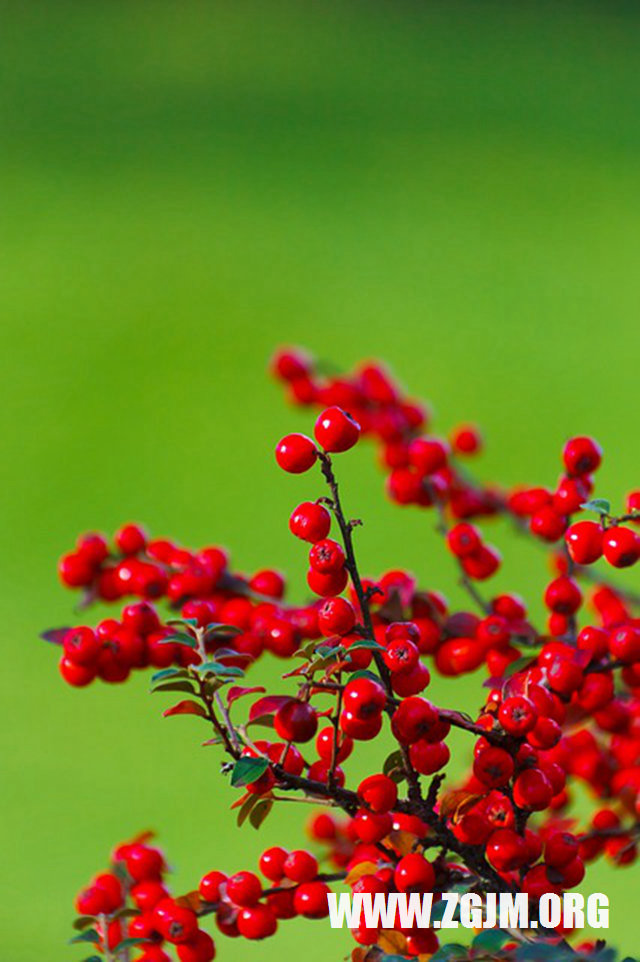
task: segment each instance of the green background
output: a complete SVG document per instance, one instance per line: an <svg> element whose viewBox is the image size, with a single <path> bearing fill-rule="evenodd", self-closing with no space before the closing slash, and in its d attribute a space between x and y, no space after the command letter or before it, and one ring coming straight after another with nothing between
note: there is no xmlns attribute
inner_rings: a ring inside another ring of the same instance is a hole
<svg viewBox="0 0 640 962"><path fill-rule="evenodd" d="M198 720L162 719L142 674L125 686L70 690L56 676L56 651L36 639L41 629L71 622L72 598L57 585L55 561L81 531L137 520L186 544L226 543L241 571L274 564L291 571L291 596L303 598L304 550L287 534L287 516L298 499L320 494L318 479L286 477L274 467L272 449L281 432L310 428L310 415L288 409L264 371L273 348L282 342L303 344L343 368L366 356L385 357L415 395L432 399L441 432L464 418L481 422L489 442L478 471L506 482L553 483L562 443L571 433L592 431L607 449L598 493L616 503L638 481L636 443L640 199L637 7L620 3L417 3L117 2L3 4L2 202L2 524L3 728L1 955L12 962L59 961L82 955L66 946L74 892L104 863L111 844L149 826L156 828L176 870L176 889L187 889L206 869L253 867L260 843L301 842L292 806L266 823L259 841L252 828L236 829L227 808L234 796L218 776L215 750L201 751ZM366 521L357 538L362 567L370 573L405 564L429 587L451 587L453 571L435 544L431 516L387 506L370 447L339 460L349 510ZM220 938L220 958L270 960L298 950L309 960L340 959L352 943L324 923L284 923L276 939L255 945ZM537 614L546 569L541 554L496 531L508 564L495 584L526 592ZM612 899L612 937L629 952L635 948L633 869L615 873L602 868L590 885ZM475 680L432 687L442 704L479 703ZM364 747L349 770L355 774L377 763ZM264 662L267 677L276 678L278 665Z"/></svg>

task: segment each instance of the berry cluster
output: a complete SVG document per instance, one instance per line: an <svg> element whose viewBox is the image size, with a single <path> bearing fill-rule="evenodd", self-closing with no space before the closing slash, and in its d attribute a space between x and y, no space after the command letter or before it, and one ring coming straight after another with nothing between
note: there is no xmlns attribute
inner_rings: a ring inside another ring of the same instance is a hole
<svg viewBox="0 0 640 962"><path fill-rule="evenodd" d="M76 900L76 908L79 914L75 927L81 931L72 942L90 943L108 958L128 958L131 950L136 951L139 962L172 962L166 948L175 947L179 962L212 962L216 954L214 941L208 933L200 928L197 914L184 898L172 899L166 886L166 865L162 852L148 844L148 836L117 846L112 856L110 870L97 875L88 887L80 892Z"/></svg>
<svg viewBox="0 0 640 962"><path fill-rule="evenodd" d="M324 854L274 847L263 852L258 866L267 886L250 870L229 877L216 870L204 876L197 891L173 900L164 889L162 856L141 841L117 850L111 882L95 881L78 903L91 939L109 960L117 958L123 938L140 940L141 962L163 962L172 943L181 962L208 962L214 945L198 926L200 917L213 913L221 933L255 940L271 936L281 919L326 917L329 885L341 881L354 892L450 892L527 892L533 917L542 894L567 892L581 883L588 864L603 855L619 867L636 861L640 817L640 598L591 567L602 556L616 568L637 561L640 495L629 495L626 515L615 518L608 503L591 497L602 451L591 438L571 438L562 452L562 473L554 489L529 486L510 491L474 480L465 461L483 448L478 428L463 424L445 439L428 433L429 409L408 398L382 367L369 363L348 376L323 378L303 352L283 351L272 366L296 403L321 408L312 435L289 434L276 445L275 462L290 475L317 470L326 488L293 508L288 529L307 549L309 600L299 606L286 602L283 576L268 568L250 577L231 570L228 555L216 546L194 552L148 536L137 524L119 529L111 546L99 535L84 536L59 565L64 584L85 589L85 601L129 599L118 618L44 634L63 646L60 672L71 685L124 680L132 668L153 666L152 690L186 695L163 713L198 715L229 759L222 769L236 792L237 823L258 826L282 800L315 801L326 806L310 823L311 838ZM359 522L345 517L334 464L367 435L377 442L391 500L431 510L445 549L455 560L469 604L454 606L433 586L421 587L410 572L397 568L372 579L361 576L353 539ZM548 615L544 629L537 628L524 600L514 591L485 595L484 583L501 567L500 552L486 540L480 524L493 516L501 516L548 548L552 574L540 594ZM384 956L449 958L433 929L355 929L356 962L378 962ZM452 679L482 668L484 691L475 714L444 708L425 695L433 672ZM268 692L253 680L255 662L265 652L287 660L282 691ZM450 733L455 727L471 737L469 773L454 782L449 775ZM583 824L572 807L577 784L596 800L595 813ZM357 785L349 776L349 757L359 752L371 773ZM557 959L564 959L571 934L559 927L551 939ZM376 752L377 736L388 730L396 747L385 759ZM518 940L501 942L499 959L520 959ZM548 950L550 935L540 934L533 942ZM597 512L600 521L579 518L582 511ZM579 959L598 951L584 942Z"/></svg>

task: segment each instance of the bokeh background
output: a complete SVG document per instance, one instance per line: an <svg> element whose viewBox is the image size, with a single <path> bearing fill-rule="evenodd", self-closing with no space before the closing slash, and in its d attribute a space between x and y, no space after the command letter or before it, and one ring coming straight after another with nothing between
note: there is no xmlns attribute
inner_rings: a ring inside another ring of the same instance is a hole
<svg viewBox="0 0 640 962"><path fill-rule="evenodd" d="M176 871L176 889L186 889L212 866L234 869L255 864L259 846L279 841L286 823L291 843L304 841L291 809L273 814L260 833L235 827L215 753L203 751L197 719L163 719L142 675L125 686L70 690L57 678L55 650L37 639L41 629L71 622L73 598L57 584L55 562L79 532L136 520L188 544L227 544L242 571L273 563L291 572L291 596L303 597L304 551L288 534L286 520L297 499L318 494L316 479L287 477L276 470L271 450L281 432L309 428L309 415L287 409L265 366L278 343L302 344L341 368L367 356L384 357L415 395L432 399L440 432L465 418L481 422L489 443L478 472L507 481L554 482L562 443L570 433L592 431L607 449L598 493L616 502L639 480L636 442L640 203L637 6L609 0L605 3L352 2L314 4L260 1L3 2L2 182L2 533L3 727L1 955L11 962L60 961L83 956L67 945L73 893L103 864L113 843L149 826L157 829ZM357 535L362 567L370 573L405 564L427 585L455 591L452 568L437 550L430 516L387 506L371 449L364 446L340 463L348 507L367 522ZM288 923L273 941L254 945L220 939L220 958L273 960L301 950L309 961L342 958L351 942L324 924ZM634 873L598 868L590 886L612 899L612 936L628 952L636 948ZM541 554L496 531L508 563L496 586L520 589L538 613L545 570ZM433 687L443 704L478 704L476 679ZM365 748L349 769L356 774L376 763ZM267 677L276 679L279 665L264 662Z"/></svg>

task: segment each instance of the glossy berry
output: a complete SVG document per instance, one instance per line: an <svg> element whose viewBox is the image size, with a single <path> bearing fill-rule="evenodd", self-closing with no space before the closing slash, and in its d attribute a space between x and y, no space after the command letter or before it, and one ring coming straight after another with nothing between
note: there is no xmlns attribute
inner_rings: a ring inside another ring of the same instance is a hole
<svg viewBox="0 0 640 962"><path fill-rule="evenodd" d="M538 718L538 714L534 704L526 696L514 695L506 699L500 707L498 715L501 725L509 734L521 737L525 735L534 728Z"/></svg>
<svg viewBox="0 0 640 962"><path fill-rule="evenodd" d="M418 664L419 658L419 649L410 639L397 638L389 642L383 655L384 662L392 673L409 670L413 668Z"/></svg>
<svg viewBox="0 0 640 962"><path fill-rule="evenodd" d="M576 564L587 565L594 563L603 555L603 532L600 524L593 521L581 521L572 525L566 532L565 539L570 556Z"/></svg>
<svg viewBox="0 0 640 962"><path fill-rule="evenodd" d="M324 635L338 634L345 635L352 631L356 622L356 617L354 609L350 602L343 598L337 597L325 600L318 611L318 627Z"/></svg>
<svg viewBox="0 0 640 962"><path fill-rule="evenodd" d="M606 530L603 537L603 553L606 560L613 566L617 568L631 567L640 557L640 537L632 529L622 526L613 526Z"/></svg>
<svg viewBox="0 0 640 962"><path fill-rule="evenodd" d="M199 931L192 940L178 945L176 950L179 962L212 962L216 957L215 943L209 934L203 931Z"/></svg>
<svg viewBox="0 0 640 962"><path fill-rule="evenodd" d="M483 784L491 788L496 788L506 784L512 776L514 769L514 761L507 751L498 747L487 747L476 755L473 765L474 774Z"/></svg>
<svg viewBox="0 0 640 962"><path fill-rule="evenodd" d="M273 882L279 882L285 874L284 865L289 854L286 849L279 846L267 848L262 854L259 861L259 867L262 874L268 879Z"/></svg>
<svg viewBox="0 0 640 962"><path fill-rule="evenodd" d="M390 778L383 774L374 774L366 778L359 784L357 792L360 799L372 812L377 813L389 812L395 806L398 796L397 784Z"/></svg>
<svg viewBox="0 0 640 962"><path fill-rule="evenodd" d="M327 508L320 504L312 502L302 502L293 512L289 521L290 530L296 537L313 544L326 538L331 526L331 516Z"/></svg>
<svg viewBox="0 0 640 962"><path fill-rule="evenodd" d="M410 853L399 860L394 873L394 881L398 891L403 892L432 892L435 881L435 873L431 864L420 853Z"/></svg>
<svg viewBox="0 0 640 962"><path fill-rule="evenodd" d="M284 873L287 878L298 883L310 881L315 878L318 872L318 863L315 857L310 853L304 850L294 850L288 854L284 862Z"/></svg>
<svg viewBox="0 0 640 962"><path fill-rule="evenodd" d="M322 574L331 574L340 570L344 567L345 559L345 554L341 545L331 539L324 539L314 544L309 553L309 562L312 569Z"/></svg>
<svg viewBox="0 0 640 962"><path fill-rule="evenodd" d="M329 890L326 884L320 881L314 881L301 884L294 890L293 903L295 912L304 917L315 919L325 918L329 913L327 897Z"/></svg>
<svg viewBox="0 0 640 962"><path fill-rule="evenodd" d="M246 938L252 940L261 940L274 934L277 929L277 920L275 915L271 908L265 905L254 905L251 907L242 909L239 913L237 919L237 927L240 934Z"/></svg>
<svg viewBox="0 0 640 962"><path fill-rule="evenodd" d="M303 434L290 434L281 439L276 448L276 460L279 466L287 472L296 474L305 472L312 467L317 457L317 450L312 440Z"/></svg>
<svg viewBox="0 0 640 962"><path fill-rule="evenodd" d="M259 877L252 872L242 871L231 876L226 883L226 896L235 904L241 906L254 906L258 901L262 893L262 886Z"/></svg>
<svg viewBox="0 0 640 962"><path fill-rule="evenodd" d="M318 721L315 709L308 703L292 699L280 707L277 711L274 718L274 727L278 735L286 741L302 743L309 741L316 733Z"/></svg>
<svg viewBox="0 0 640 962"><path fill-rule="evenodd" d="M567 442L563 451L563 461L568 475L586 475L591 473L599 467L602 457L602 450L594 439L587 437L574 437Z"/></svg>
<svg viewBox="0 0 640 962"><path fill-rule="evenodd" d="M326 409L317 419L314 430L314 434L319 446L329 453L337 453L346 451L356 444L360 435L360 426L351 415L335 405Z"/></svg>

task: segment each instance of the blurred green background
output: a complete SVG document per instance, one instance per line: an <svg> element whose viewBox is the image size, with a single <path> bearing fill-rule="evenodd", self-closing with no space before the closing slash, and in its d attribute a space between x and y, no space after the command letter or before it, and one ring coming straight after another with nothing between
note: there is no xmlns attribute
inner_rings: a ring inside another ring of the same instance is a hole
<svg viewBox="0 0 640 962"><path fill-rule="evenodd" d="M505 481L553 482L561 445L570 433L592 431L607 448L599 493L616 503L638 480L636 442L640 202L637 6L623 3L297 2L61 2L3 3L2 182L2 357L3 515L2 528L3 726L1 955L10 962L59 961L82 956L67 945L73 893L103 864L113 843L151 825L158 830L183 890L210 868L254 866L260 844L303 841L291 809L273 815L260 834L235 828L214 750L201 751L198 720L163 719L142 675L125 686L72 691L57 678L56 651L36 639L41 629L71 622L73 598L57 585L55 562L79 532L136 520L188 544L227 544L242 571L273 563L291 571L291 596L303 597L304 550L287 534L286 519L297 499L319 493L316 479L286 477L274 467L272 449L282 431L310 428L310 415L288 409L264 370L275 345L297 342L344 368L366 355L384 357L415 395L432 399L441 432L463 418L481 422L489 442L478 471ZM363 569L373 574L404 563L428 586L452 588L452 569L435 549L430 516L387 506L371 450L365 446L339 463L349 509L367 522L357 537ZM220 958L270 960L301 950L310 961L341 958L352 943L323 924L285 923L276 939L255 945L220 939ZM632 869L615 873L598 868L589 887L610 894L613 938L629 952L636 947ZM497 584L526 592L536 613L545 572L542 555L496 532L508 563ZM432 686L441 703L478 704L476 680ZM365 747L349 769L355 774L377 763ZM263 663L268 678L276 678L279 665Z"/></svg>

